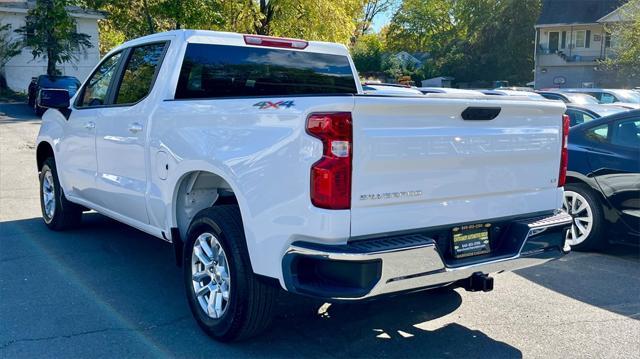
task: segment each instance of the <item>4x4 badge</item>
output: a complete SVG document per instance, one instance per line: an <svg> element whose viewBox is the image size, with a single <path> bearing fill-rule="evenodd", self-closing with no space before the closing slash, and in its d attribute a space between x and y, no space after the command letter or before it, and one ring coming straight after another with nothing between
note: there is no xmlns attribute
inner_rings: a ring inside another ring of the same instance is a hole
<svg viewBox="0 0 640 359"><path fill-rule="evenodd" d="M279 109L282 107L289 108L294 106L294 101L290 100L288 101L280 101L276 102L266 101L262 101L255 104L252 106L258 107L260 110L273 108L274 109Z"/></svg>

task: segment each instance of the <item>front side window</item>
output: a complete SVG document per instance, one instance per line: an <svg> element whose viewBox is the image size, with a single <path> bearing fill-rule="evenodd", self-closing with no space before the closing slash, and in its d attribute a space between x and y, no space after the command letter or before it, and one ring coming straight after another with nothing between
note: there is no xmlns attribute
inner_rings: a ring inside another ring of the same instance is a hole
<svg viewBox="0 0 640 359"><path fill-rule="evenodd" d="M616 97L611 94L607 93L602 93L601 97L600 102L604 104L608 104L612 103L617 102L617 101Z"/></svg>
<svg viewBox="0 0 640 359"><path fill-rule="evenodd" d="M80 101L77 104L78 107L92 107L104 105L106 103L109 86L114 75L117 69L121 53L117 53L104 60L101 64L88 80L83 91Z"/></svg>
<svg viewBox="0 0 640 359"><path fill-rule="evenodd" d="M349 61L346 56L279 49L203 44L189 44L185 54L175 95L175 99L264 96L310 95L317 94L354 94L358 92Z"/></svg>
<svg viewBox="0 0 640 359"><path fill-rule="evenodd" d="M123 76L117 94L115 101L116 104L132 104L137 102L148 95L153 85L153 81L160 64L166 43L157 43L133 48L130 55L124 70Z"/></svg>
<svg viewBox="0 0 640 359"><path fill-rule="evenodd" d="M614 125L614 131L611 138L611 142L612 144L636 149L640 148L640 119L633 119L629 120L622 121Z"/></svg>

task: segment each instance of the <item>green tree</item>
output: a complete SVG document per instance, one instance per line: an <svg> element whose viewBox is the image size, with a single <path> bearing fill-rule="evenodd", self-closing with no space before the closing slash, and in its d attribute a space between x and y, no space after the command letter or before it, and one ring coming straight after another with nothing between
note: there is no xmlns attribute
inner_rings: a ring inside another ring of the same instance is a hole
<svg viewBox="0 0 640 359"><path fill-rule="evenodd" d="M103 55L109 50L127 40L159 32L184 28L220 30L225 22L223 14L223 4L232 1L216 0L82 0L75 2L82 7L101 10L107 14L105 19L99 21L100 39L100 51Z"/></svg>
<svg viewBox="0 0 640 359"><path fill-rule="evenodd" d="M540 0L405 0L392 18L387 35L387 42L391 51L428 52L431 58L421 71L424 78L442 75L453 76L458 81L470 82L484 80L506 79L514 83L522 83L530 80L533 67L533 48L534 34L533 27L540 11Z"/></svg>
<svg viewBox="0 0 640 359"><path fill-rule="evenodd" d="M108 14L105 20L100 21L101 49L102 53L124 41L157 32L183 28L227 31L277 36L303 38L311 40L332 41L347 44L355 30L358 17L365 0L181 0L78 0L77 3L85 7L102 10Z"/></svg>
<svg viewBox="0 0 640 359"><path fill-rule="evenodd" d="M354 41L358 38L368 33L371 28L373 21L378 15L386 12L390 10L397 2L397 0L365 0L364 4L362 8L355 34L354 35Z"/></svg>
<svg viewBox="0 0 640 359"><path fill-rule="evenodd" d="M378 73L382 71L383 56L386 50L383 37L379 34L367 34L360 36L358 40L351 49L353 60L357 70L361 73Z"/></svg>
<svg viewBox="0 0 640 359"><path fill-rule="evenodd" d="M314 40L337 42L347 44L355 30L358 16L363 4L363 0L261 0L257 1L247 0L245 11L249 13L255 28L247 30L252 33L276 36L302 38Z"/></svg>
<svg viewBox="0 0 640 359"><path fill-rule="evenodd" d="M13 57L19 54L21 50L21 44L12 37L11 26L9 23L4 25L0 25L0 90L4 88L6 84L4 77L4 65Z"/></svg>
<svg viewBox="0 0 640 359"><path fill-rule="evenodd" d="M6 24L4 25L0 25L0 70L2 70L7 62L13 57L17 55L21 52L21 46L20 42L14 39L11 35L11 24Z"/></svg>
<svg viewBox="0 0 640 359"><path fill-rule="evenodd" d="M93 46L89 40L90 36L76 31L76 23L64 7L69 3L64 0L38 0L34 8L29 10L26 17L26 25L14 31L24 36L23 46L30 48L34 59L46 56L47 62L47 75L54 75L59 74L56 64L77 61L79 51L83 51Z"/></svg>
<svg viewBox="0 0 640 359"><path fill-rule="evenodd" d="M607 29L611 34L613 41L612 56L603 63L607 69L619 72L619 75L629 78L636 79L636 84L640 76L640 0L631 0L620 9L620 16L622 21L607 26Z"/></svg>

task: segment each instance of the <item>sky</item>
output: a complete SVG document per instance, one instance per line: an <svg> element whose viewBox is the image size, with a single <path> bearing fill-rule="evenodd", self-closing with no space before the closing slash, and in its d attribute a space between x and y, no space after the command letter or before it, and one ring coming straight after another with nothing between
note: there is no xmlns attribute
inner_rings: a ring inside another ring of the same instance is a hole
<svg viewBox="0 0 640 359"><path fill-rule="evenodd" d="M374 32L379 32L381 28L389 23L393 14L395 9L392 8L386 12L380 14L374 18L372 27Z"/></svg>

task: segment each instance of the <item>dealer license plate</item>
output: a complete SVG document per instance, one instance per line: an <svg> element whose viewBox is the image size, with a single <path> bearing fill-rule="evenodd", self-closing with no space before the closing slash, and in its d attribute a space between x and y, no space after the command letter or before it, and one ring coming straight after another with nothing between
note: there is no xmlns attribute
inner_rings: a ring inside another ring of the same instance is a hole
<svg viewBox="0 0 640 359"><path fill-rule="evenodd" d="M455 258L462 258L479 255L490 253L489 229L492 225L488 223L485 223L478 224L466 225L453 228L453 254Z"/></svg>

